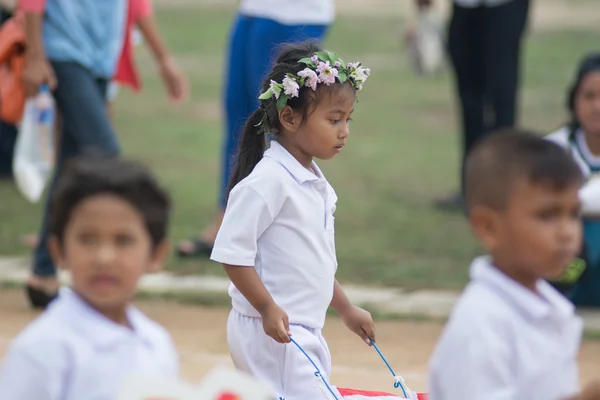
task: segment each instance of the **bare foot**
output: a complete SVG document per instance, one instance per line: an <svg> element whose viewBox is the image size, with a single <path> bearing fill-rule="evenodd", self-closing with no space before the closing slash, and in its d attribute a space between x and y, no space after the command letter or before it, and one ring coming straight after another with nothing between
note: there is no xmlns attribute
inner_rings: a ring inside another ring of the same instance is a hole
<svg viewBox="0 0 600 400"><path fill-rule="evenodd" d="M192 255L198 251L199 243L203 244L207 250L212 249L222 222L224 214L224 211L220 211L217 216L214 222L206 228L199 236L196 240L186 240L179 243L178 248L179 252L188 255Z"/></svg>
<svg viewBox="0 0 600 400"><path fill-rule="evenodd" d="M27 279L27 284L35 289L40 290L49 294L53 294L57 293L60 287L60 281L55 277L41 277L34 275L30 275Z"/></svg>

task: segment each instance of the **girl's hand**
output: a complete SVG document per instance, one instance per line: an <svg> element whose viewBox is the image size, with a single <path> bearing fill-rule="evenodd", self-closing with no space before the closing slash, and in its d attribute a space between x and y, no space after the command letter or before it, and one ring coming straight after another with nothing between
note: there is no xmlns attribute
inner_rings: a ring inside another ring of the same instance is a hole
<svg viewBox="0 0 600 400"><path fill-rule="evenodd" d="M375 341L375 332L374 323L371 314L367 311L355 306L351 306L348 310L340 316L347 327L359 336L369 345L371 345L371 340Z"/></svg>
<svg viewBox="0 0 600 400"><path fill-rule="evenodd" d="M186 101L188 96L189 88L188 82L181 72L174 58L170 56L160 62L159 66L160 74L170 99L175 103L180 103Z"/></svg>
<svg viewBox="0 0 600 400"><path fill-rule="evenodd" d="M274 302L261 312L263 327L265 333L279 343L289 343L290 341L291 332L289 328L289 322L288 315L278 306Z"/></svg>

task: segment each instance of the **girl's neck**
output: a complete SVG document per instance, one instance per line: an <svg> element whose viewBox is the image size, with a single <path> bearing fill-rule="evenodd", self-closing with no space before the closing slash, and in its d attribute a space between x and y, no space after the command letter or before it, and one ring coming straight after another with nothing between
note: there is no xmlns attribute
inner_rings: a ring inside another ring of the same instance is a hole
<svg viewBox="0 0 600 400"><path fill-rule="evenodd" d="M299 148L291 143L282 136L279 136L278 143L292 155L301 165L312 173L314 173L312 166L313 157L300 150Z"/></svg>
<svg viewBox="0 0 600 400"><path fill-rule="evenodd" d="M591 155L595 156L600 157L600 135L596 134L584 134L585 142Z"/></svg>

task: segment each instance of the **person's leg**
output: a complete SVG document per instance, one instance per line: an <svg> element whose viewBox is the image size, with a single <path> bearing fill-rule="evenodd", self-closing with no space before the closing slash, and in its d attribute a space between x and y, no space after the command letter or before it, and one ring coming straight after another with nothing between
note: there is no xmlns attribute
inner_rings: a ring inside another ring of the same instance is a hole
<svg viewBox="0 0 600 400"><path fill-rule="evenodd" d="M291 400L322 399L326 397L327 390L319 377L315 376L316 369L306 357L307 354L318 368L324 379L330 384L331 364L331 357L326 343L319 331L296 325L289 325L293 338L306 353L306 355L294 343L284 344L278 343L264 333L261 319L244 316L232 310L227 325L227 339L230 352L235 368L270 384L280 399ZM342 398L336 389L332 387L337 397Z"/></svg>
<svg viewBox="0 0 600 400"><path fill-rule="evenodd" d="M0 179L8 179L12 178L12 170L13 158L17 135L17 130L15 126L6 123L0 120Z"/></svg>
<svg viewBox="0 0 600 400"><path fill-rule="evenodd" d="M527 23L529 6L529 0L514 0L506 4L486 9L485 26L485 34L486 92L489 96L493 110L493 123L490 128L494 130L502 128L514 126L517 118L519 75L522 37Z"/></svg>
<svg viewBox="0 0 600 400"><path fill-rule="evenodd" d="M53 287L55 292L58 285L56 278L56 269L47 249L48 230L48 216L53 189L64 165L71 158L82 155L86 150L91 149L108 156L117 156L120 150L116 135L106 113L106 107L105 94L106 86L104 81L95 79L89 71L74 63L57 62L52 64L59 84L54 94L58 108L62 115L62 128L59 150L54 178L50 185L40 231L40 239L34 254L33 273L28 282L30 287L30 298L33 289L51 294ZM33 306L46 306L40 303Z"/></svg>
<svg viewBox="0 0 600 400"><path fill-rule="evenodd" d="M483 22L481 18L482 14L482 8L466 8L454 5L451 22L449 28L448 40L449 52L455 74L455 87L458 95L462 136L462 159L460 172L461 184L462 186L462 165L467 154L474 144L481 136L485 130L484 123L485 100L484 81L484 70L481 34ZM438 207L457 209L462 206L462 196L454 195L446 199L441 199L438 203Z"/></svg>

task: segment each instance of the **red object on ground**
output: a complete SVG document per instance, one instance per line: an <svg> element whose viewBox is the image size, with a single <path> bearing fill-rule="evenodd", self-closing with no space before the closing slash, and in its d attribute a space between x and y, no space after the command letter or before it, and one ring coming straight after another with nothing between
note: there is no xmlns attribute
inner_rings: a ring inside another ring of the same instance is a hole
<svg viewBox="0 0 600 400"><path fill-rule="evenodd" d="M350 396L354 395L354 396L377 397L394 396L398 397L398 394L393 394L385 392L366 391L351 389L337 388L340 393L343 397ZM428 396L427 393L418 393L418 400L428 400Z"/></svg>
<svg viewBox="0 0 600 400"><path fill-rule="evenodd" d="M239 396L230 392L225 392L227 393L223 393L216 399L219 400L241 400Z"/></svg>

